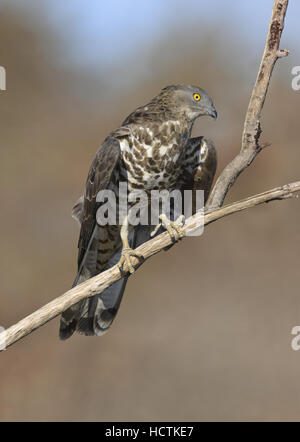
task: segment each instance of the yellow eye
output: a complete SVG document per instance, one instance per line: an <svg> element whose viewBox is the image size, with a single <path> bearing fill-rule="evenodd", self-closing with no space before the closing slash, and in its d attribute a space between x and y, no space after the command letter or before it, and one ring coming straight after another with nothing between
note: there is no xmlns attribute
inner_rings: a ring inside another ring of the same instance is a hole
<svg viewBox="0 0 300 442"><path fill-rule="evenodd" d="M201 97L200 96L198 93L195 93L193 96L194 100L199 101Z"/></svg>

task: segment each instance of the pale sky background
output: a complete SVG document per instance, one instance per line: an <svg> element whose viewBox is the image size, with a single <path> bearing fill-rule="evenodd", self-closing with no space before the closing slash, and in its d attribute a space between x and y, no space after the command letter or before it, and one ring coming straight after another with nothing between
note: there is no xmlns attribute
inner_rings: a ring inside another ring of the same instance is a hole
<svg viewBox="0 0 300 442"><path fill-rule="evenodd" d="M150 48L174 30L178 34L186 32L191 26L198 26L203 28L212 29L218 28L221 34L231 32L235 35L238 41L246 41L253 55L257 52L258 45L263 45L270 16L273 0L134 0L66 0L62 1L52 0L1 0L0 5L21 10L26 20L40 21L40 14L43 15L43 25L48 24L51 30L55 30L56 34L61 40L65 50L63 58L64 62L73 63L85 69L105 68L122 63L136 51L146 50ZM282 40L283 45L299 41L300 0L290 0L286 21L286 27ZM299 48L294 48L293 55L298 55L300 65L300 55Z"/></svg>
<svg viewBox="0 0 300 442"><path fill-rule="evenodd" d="M269 21L273 0L142 0L110 0L109 2L101 0L66 0L62 2L50 0L43 1L48 14L49 22L64 34L69 43L72 56L87 63L98 63L101 49L101 61L108 63L125 58L135 48L153 44L173 28L181 32L190 25L195 24L201 27L218 24L226 29L231 29L237 37L246 39L254 49L257 42L264 39ZM289 6L286 22L287 27L283 42L299 36L300 0L291 0ZM99 41L98 52L96 48Z"/></svg>

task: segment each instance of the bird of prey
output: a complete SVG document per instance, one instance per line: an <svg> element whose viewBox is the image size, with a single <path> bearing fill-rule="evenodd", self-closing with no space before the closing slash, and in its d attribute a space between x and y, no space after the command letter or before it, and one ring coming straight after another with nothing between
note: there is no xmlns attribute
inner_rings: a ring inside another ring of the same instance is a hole
<svg viewBox="0 0 300 442"><path fill-rule="evenodd" d="M71 214L80 222L80 234L78 246L78 272L73 285L74 286L118 263L121 272L126 262L131 274L134 270L130 257L138 255L134 250L137 246L150 239L153 226L142 225L132 226L127 218L122 224L118 221L113 225L98 225L96 218L96 213L100 206L96 196L100 190L109 189L117 194L119 182L127 182L128 192L140 189L149 192L155 189L170 191L177 188L179 191L200 189L204 191L204 199L207 199L214 178L217 162L216 151L212 141L203 137L191 138L193 123L198 117L207 115L216 118L217 113L212 100L204 90L196 86L179 84L166 87L146 105L139 107L127 117L123 123L107 137L97 152L91 165L87 178L84 196L79 199ZM128 277L127 273L123 278L113 284L100 294L83 300L67 309L62 315L60 325L60 339L66 339L76 331L85 335L102 335L110 326L118 311ZM161 213L160 218L162 226L166 228L174 240L180 239L182 232L178 223Z"/></svg>

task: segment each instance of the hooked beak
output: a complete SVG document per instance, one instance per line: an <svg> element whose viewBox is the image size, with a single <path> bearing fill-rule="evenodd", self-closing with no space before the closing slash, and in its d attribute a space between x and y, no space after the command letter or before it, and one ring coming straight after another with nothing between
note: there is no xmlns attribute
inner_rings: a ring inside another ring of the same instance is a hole
<svg viewBox="0 0 300 442"><path fill-rule="evenodd" d="M215 120L217 117L217 112L214 106L212 106L208 113L208 115L214 118Z"/></svg>

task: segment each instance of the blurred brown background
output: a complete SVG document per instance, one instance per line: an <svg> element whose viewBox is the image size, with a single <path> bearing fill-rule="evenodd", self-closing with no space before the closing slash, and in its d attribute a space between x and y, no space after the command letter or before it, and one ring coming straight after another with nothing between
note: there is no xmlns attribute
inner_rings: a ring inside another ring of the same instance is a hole
<svg viewBox="0 0 300 442"><path fill-rule="evenodd" d="M213 98L219 114L218 120L202 119L195 125L194 134L213 137L219 153L219 171L239 150L243 120L260 59L271 9L272 1L227 2L226 12L220 1L166 1L164 8L157 1L145 2L145 11L136 12L126 48L128 15L138 4L134 1L114 2L108 12L104 1L93 11L95 1L76 0L64 2L66 10L62 11L60 1L14 1L0 3L0 63L7 71L7 90L0 93L1 284L0 325L7 327L67 290L75 275L78 228L70 215L71 208L82 191L92 157L103 139L137 106L146 102L165 85L179 82L197 84L206 89ZM291 349L291 329L300 322L299 264L300 254L300 202L288 200L258 207L222 220L207 227L202 237L188 239L148 261L129 281L119 314L110 331L102 338L73 337L64 343L58 340L58 317L0 355L0 420L126 420L300 420L300 353ZM300 93L291 89L291 67L300 63L298 19L300 8L292 1L281 46L292 50L292 55L277 64L264 110L262 140L272 143L243 174L232 189L227 202L300 179L299 124ZM82 38L89 29L89 14L96 28L86 41Z"/></svg>

